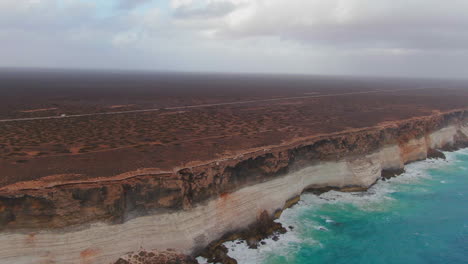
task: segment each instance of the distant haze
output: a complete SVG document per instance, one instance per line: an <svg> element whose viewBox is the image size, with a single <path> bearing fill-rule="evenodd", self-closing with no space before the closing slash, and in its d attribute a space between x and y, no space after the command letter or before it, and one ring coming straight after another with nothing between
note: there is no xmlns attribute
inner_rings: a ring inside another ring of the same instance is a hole
<svg viewBox="0 0 468 264"><path fill-rule="evenodd" d="M200 72L257 72L341 75L390 76L447 78L468 78L468 0L439 1L435 0L169 0L0 0L0 67L160 70Z"/></svg>

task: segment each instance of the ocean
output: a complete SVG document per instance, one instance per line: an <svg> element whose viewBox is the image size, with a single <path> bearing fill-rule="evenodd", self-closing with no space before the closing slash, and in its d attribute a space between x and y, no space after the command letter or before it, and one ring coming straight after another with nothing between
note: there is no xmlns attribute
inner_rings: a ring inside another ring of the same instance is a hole
<svg viewBox="0 0 468 264"><path fill-rule="evenodd" d="M319 264L328 263L345 264L361 263L384 264L409 263L413 264L444 263L468 263L468 149L446 154L447 160L429 160L417 162L407 165L405 173L387 181L380 181L366 192L360 193L343 193L332 191L318 196L311 194L304 194L298 204L284 212L278 221L290 230L276 241L266 238L258 249L249 249L244 241L235 241L226 243L230 256L245 264L315 263Z"/></svg>

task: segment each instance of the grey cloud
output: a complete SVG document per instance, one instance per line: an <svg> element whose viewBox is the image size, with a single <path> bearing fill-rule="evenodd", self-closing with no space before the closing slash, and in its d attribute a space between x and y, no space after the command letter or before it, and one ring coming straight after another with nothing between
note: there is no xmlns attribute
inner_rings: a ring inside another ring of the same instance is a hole
<svg viewBox="0 0 468 264"><path fill-rule="evenodd" d="M305 45L353 49L383 48L392 49L435 50L442 49L463 50L468 48L468 16L464 15L468 7L468 1L456 1L444 3L440 3L429 1L417 1L409 3L404 1L369 1L369 5L365 5L366 1L361 1L358 6L354 6L349 2L343 1L351 11L351 16L340 21L336 16L336 12L339 8L340 2L331 0L320 11L320 6L304 0L295 3L303 2L304 8L291 4L291 10L283 3L277 1L264 8L252 7L253 14L234 25L222 24L217 29L218 36L235 38L275 36L287 40L297 41Z"/></svg>
<svg viewBox="0 0 468 264"><path fill-rule="evenodd" d="M118 5L119 8L124 9L131 9L136 7L139 5L147 3L153 1L151 0L119 0Z"/></svg>
<svg viewBox="0 0 468 264"><path fill-rule="evenodd" d="M65 33L68 29L85 26L94 20L93 13L95 11L92 5L87 4L83 2L78 2L72 3L62 9L59 9L53 0L39 2L34 6L27 8L21 8L17 7L9 9L4 9L0 8L0 30L5 32L18 30L27 33L37 33L54 31Z"/></svg>
<svg viewBox="0 0 468 264"><path fill-rule="evenodd" d="M286 30L278 34L281 38L299 41L306 44L332 46L338 48L372 48L376 49L381 48L407 49L418 50L444 50L449 49L453 50L468 49L468 22L466 28L456 29L449 27L445 28L429 27L419 27L391 25L365 24L333 25L324 25L317 27L297 27Z"/></svg>
<svg viewBox="0 0 468 264"><path fill-rule="evenodd" d="M203 19L213 18L225 16L236 9L236 5L231 2L227 1L223 1L221 2L211 2L206 5L201 7L188 5L184 5L175 9L174 12L174 17L180 19L190 19L194 18Z"/></svg>
<svg viewBox="0 0 468 264"><path fill-rule="evenodd" d="M98 5L78 0L69 0L65 6L56 4L57 0L38 0L36 6L20 9L18 2L30 3L25 0L0 0L0 66L7 67L46 67L112 68L205 71L233 71L335 74L452 77L468 77L468 0L446 1L444 6L438 1L371 0L365 1L304 0L286 1L282 0L218 1L195 0L171 10L161 9L154 0L117 0L117 10L109 10L109 14L103 16ZM334 18L335 3L359 3L360 7L351 7L352 15L342 21ZM137 12L129 10L145 3L149 4ZM313 6L312 3L320 2L327 6Z"/></svg>

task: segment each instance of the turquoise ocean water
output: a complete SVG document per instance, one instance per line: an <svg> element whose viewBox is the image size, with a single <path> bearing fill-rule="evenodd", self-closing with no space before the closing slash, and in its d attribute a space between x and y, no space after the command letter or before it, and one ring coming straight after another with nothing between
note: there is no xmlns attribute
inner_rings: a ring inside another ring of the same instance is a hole
<svg viewBox="0 0 468 264"><path fill-rule="evenodd" d="M293 230L280 237L279 241L265 240L266 244L257 249L248 249L245 243L240 241L228 242L229 254L241 263L266 263L270 264L289 263L335 263L340 264L367 263L371 264L398 263L424 264L437 263L468 263L468 151L467 149L447 154L447 161L435 160L422 161L407 165L405 174L385 182L379 182L365 193L348 193L330 192L317 196L310 194L305 194L298 205L285 211L279 221L286 226L293 226Z"/></svg>

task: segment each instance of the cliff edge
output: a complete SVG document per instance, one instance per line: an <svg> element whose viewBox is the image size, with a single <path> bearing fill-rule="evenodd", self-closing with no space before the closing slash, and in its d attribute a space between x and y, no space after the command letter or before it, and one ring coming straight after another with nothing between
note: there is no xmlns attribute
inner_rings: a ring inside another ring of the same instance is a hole
<svg viewBox="0 0 468 264"><path fill-rule="evenodd" d="M175 249L185 254L193 254L227 233L241 230L256 222L265 211L271 216L283 208L288 200L299 195L306 189L333 188L367 188L376 182L385 171L401 171L406 163L427 158L433 149L454 149L468 146L468 110L461 109L393 122L384 122L376 126L299 138L280 144L247 150L243 153L203 162L194 162L183 167L165 171L149 168L140 169L110 177L75 180L73 175L53 175L35 180L19 182L0 187L0 263L111 263L131 251Z"/></svg>

